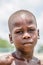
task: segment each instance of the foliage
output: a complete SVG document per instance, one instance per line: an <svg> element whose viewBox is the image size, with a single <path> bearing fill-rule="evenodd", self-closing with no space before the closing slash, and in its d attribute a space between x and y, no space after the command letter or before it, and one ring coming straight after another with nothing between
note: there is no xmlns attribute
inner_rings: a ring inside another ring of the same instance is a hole
<svg viewBox="0 0 43 65"><path fill-rule="evenodd" d="M13 51L14 50L14 46L11 45L7 40L1 39L0 40L0 52L6 52Z"/></svg>
<svg viewBox="0 0 43 65"><path fill-rule="evenodd" d="M43 45L40 45L37 51L39 53L43 53Z"/></svg>

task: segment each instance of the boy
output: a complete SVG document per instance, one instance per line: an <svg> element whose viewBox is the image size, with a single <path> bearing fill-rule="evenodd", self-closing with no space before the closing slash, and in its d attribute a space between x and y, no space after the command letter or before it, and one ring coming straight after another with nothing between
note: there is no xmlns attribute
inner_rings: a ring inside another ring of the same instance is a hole
<svg viewBox="0 0 43 65"><path fill-rule="evenodd" d="M10 16L8 23L9 28L10 32L9 36L10 40L11 43L15 43L14 44L16 47L16 51L9 56L3 61L1 59L0 64L1 65L41 65L39 60L37 58L33 57L33 54L34 48L37 42L37 40L39 37L39 30L37 30L37 25L35 16L30 12L26 10L20 10L18 11L17 11Z"/></svg>

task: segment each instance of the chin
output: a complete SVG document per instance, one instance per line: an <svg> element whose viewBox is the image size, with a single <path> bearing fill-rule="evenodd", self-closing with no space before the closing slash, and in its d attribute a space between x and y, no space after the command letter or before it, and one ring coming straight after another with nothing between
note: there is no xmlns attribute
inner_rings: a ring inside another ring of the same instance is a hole
<svg viewBox="0 0 43 65"><path fill-rule="evenodd" d="M25 47L23 51L26 52L32 52L34 48L30 47L27 47L26 49Z"/></svg>

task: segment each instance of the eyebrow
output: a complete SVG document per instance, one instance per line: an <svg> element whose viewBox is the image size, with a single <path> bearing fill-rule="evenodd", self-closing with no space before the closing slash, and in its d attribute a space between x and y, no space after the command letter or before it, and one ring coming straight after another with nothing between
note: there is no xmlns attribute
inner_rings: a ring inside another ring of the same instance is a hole
<svg viewBox="0 0 43 65"><path fill-rule="evenodd" d="M19 30L17 29L21 30L22 27L15 27L14 31L15 30Z"/></svg>
<svg viewBox="0 0 43 65"><path fill-rule="evenodd" d="M29 25L31 26L28 26L28 28L35 28L37 27L33 25Z"/></svg>
<svg viewBox="0 0 43 65"><path fill-rule="evenodd" d="M31 25L26 28L36 28L36 26ZM17 27L14 29L21 29L23 27Z"/></svg>

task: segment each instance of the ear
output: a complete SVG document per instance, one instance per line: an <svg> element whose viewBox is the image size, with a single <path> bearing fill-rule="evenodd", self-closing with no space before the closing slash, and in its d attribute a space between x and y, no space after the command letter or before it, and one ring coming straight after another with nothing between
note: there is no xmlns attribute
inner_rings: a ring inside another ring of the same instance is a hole
<svg viewBox="0 0 43 65"><path fill-rule="evenodd" d="M9 38L11 43L13 43L11 34L9 34Z"/></svg>
<svg viewBox="0 0 43 65"><path fill-rule="evenodd" d="M38 28L38 39L40 39L39 30Z"/></svg>

